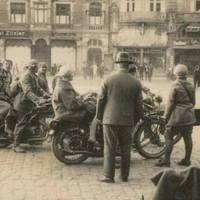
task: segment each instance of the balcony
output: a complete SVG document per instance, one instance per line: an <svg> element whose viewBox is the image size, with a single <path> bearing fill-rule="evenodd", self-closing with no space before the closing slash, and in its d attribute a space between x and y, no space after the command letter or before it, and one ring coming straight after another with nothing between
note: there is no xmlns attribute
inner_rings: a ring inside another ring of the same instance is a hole
<svg viewBox="0 0 200 200"><path fill-rule="evenodd" d="M166 13L154 12L122 12L120 13L119 22L126 22L124 23L131 22L164 22L166 19Z"/></svg>
<svg viewBox="0 0 200 200"><path fill-rule="evenodd" d="M89 24L87 27L88 30L91 31L101 31L99 32L104 31L108 31L108 26L104 25L101 25Z"/></svg>
<svg viewBox="0 0 200 200"><path fill-rule="evenodd" d="M193 13L178 13L177 16L177 22L180 22L178 23L183 22L189 23L194 22L200 22L200 12L195 12Z"/></svg>

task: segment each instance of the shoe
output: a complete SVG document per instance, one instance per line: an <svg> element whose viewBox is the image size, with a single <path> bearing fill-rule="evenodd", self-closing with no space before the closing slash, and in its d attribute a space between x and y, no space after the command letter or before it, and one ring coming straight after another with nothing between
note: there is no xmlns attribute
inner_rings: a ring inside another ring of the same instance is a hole
<svg viewBox="0 0 200 200"><path fill-rule="evenodd" d="M21 148L20 146L17 146L13 147L14 152L19 153L25 153L25 149Z"/></svg>
<svg viewBox="0 0 200 200"><path fill-rule="evenodd" d="M177 163L179 164L177 165L184 166L190 166L191 164L191 162L190 161L186 161L183 159Z"/></svg>
<svg viewBox="0 0 200 200"><path fill-rule="evenodd" d="M114 183L114 179L112 178L106 177L102 177L104 178L100 179L100 182L109 183Z"/></svg>
<svg viewBox="0 0 200 200"><path fill-rule="evenodd" d="M101 146L98 141L96 141L88 140L88 142L89 146L100 147L101 147Z"/></svg>
<svg viewBox="0 0 200 200"><path fill-rule="evenodd" d="M157 167L170 167L170 162L169 161L167 162L162 159L160 159L160 161L159 159L157 163L155 163L156 168Z"/></svg>
<svg viewBox="0 0 200 200"><path fill-rule="evenodd" d="M120 174L119 178L124 182L128 182L128 177L122 177Z"/></svg>

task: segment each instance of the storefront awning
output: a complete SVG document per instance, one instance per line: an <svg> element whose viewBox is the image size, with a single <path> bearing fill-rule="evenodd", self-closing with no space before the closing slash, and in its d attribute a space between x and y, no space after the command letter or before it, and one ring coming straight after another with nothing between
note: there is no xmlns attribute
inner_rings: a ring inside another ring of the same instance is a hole
<svg viewBox="0 0 200 200"><path fill-rule="evenodd" d="M200 45L189 45L191 46L187 45L189 46L185 45L187 46L175 46L172 48L177 49L192 49L190 50L195 49L200 49Z"/></svg>

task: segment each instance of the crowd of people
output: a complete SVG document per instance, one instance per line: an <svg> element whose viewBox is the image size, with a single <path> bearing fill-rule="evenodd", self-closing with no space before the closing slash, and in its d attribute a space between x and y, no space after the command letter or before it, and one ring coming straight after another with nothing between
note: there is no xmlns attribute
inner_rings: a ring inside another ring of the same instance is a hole
<svg viewBox="0 0 200 200"><path fill-rule="evenodd" d="M6 59L2 64L0 70L0 116L5 124L5 131L9 137L13 137L13 152L22 153L26 151L20 146L21 140L21 134L27 125L27 117L32 111L35 105L41 104L52 98L52 104L56 118L61 120L69 115L75 118L80 118L84 117L84 103L81 95L77 93L71 83L75 72L71 69L62 67L59 72L55 75L53 83L53 94L51 94L46 77L47 64L43 62L39 63L36 59L31 59L28 63L20 77L12 81L12 76L11 72L12 66L12 61ZM103 82L97 100L96 116L90 122L90 141L96 144L95 130L97 123L103 124L104 151L103 177L99 181L109 183L114 183L115 179L115 154L118 143L121 151L121 166L120 177L122 181L127 182L129 178L131 150L131 134L133 129L142 116L142 100L143 102L142 92L145 88L141 83L136 76L137 69L133 66L134 62L129 57L128 52L119 52L115 62L118 66L118 71L107 78ZM173 136L178 133L182 134L185 144L185 157L177 164L185 166L191 165L192 141L192 135L193 125L196 121L194 112L195 98L195 87L187 80L188 70L186 66L180 64L175 67L174 72L176 79L172 86L169 97L164 116L166 121L165 137L166 145L166 151L165 156L156 163L156 167L170 166L170 158L173 147ZM98 74L98 67L94 62L93 67L93 76ZM16 119L14 129L9 125ZM84 77L88 75L87 72ZM87 68L86 65L83 69Z"/></svg>
<svg viewBox="0 0 200 200"><path fill-rule="evenodd" d="M23 131L26 127L28 123L27 124L28 117L32 112L34 106L47 101L46 99L50 98L50 93L46 77L46 71L47 67L46 63L40 63L39 64L37 60L31 59L28 64L23 70L20 77L15 78L12 82L12 76L11 71L13 63L9 60L5 60L2 64L2 68L0 72L0 97L0 110L1 120L4 120L5 126L5 131L8 135L9 138L13 138L13 150L18 153L26 152L20 145L21 139L21 135Z"/></svg>
<svg viewBox="0 0 200 200"><path fill-rule="evenodd" d="M102 64L98 64L98 66L95 62L91 64L88 64L88 65L84 62L82 67L83 77L85 79L92 79L98 77L102 79L104 77L104 73L105 71L103 63Z"/></svg>

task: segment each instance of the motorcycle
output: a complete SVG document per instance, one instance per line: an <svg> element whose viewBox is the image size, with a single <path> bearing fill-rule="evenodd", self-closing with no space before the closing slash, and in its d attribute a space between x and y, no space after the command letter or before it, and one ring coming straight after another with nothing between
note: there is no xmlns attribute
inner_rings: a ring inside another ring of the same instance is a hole
<svg viewBox="0 0 200 200"><path fill-rule="evenodd" d="M21 141L21 143L25 143L31 145L40 145L49 138L51 139L51 137L49 134L49 128L50 130L48 123L45 122L46 118L52 118L54 114L52 106L50 101L48 101L35 107L33 111L29 116L29 120L27 120L27 125L25 129L22 134ZM4 148L13 143L13 138L8 137L8 135L4 130L4 125L3 120L0 126L0 148ZM13 122L13 129L14 131L15 123L17 122Z"/></svg>
<svg viewBox="0 0 200 200"><path fill-rule="evenodd" d="M84 121L84 119L80 121L73 121L69 118L67 119L58 121L54 120L50 123L50 127L53 131L53 139L52 146L53 152L56 158L61 162L68 164L79 164L85 161L89 157L103 157L103 145L104 147L102 125L97 123L96 132L96 139L100 145L97 146L89 141L89 124ZM164 132L165 128L165 120L162 118L163 110L160 106L163 98L158 98L152 95L146 102L145 99L143 104L144 108L144 115L142 119L138 122L132 134L132 150L137 152L144 157L154 159L161 157L165 152ZM119 149L117 149L116 155L120 155Z"/></svg>

